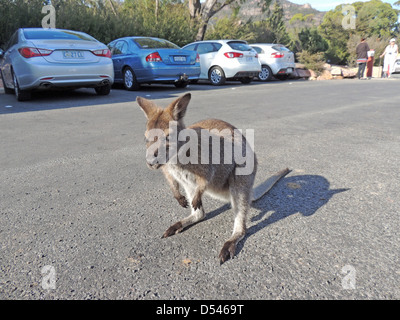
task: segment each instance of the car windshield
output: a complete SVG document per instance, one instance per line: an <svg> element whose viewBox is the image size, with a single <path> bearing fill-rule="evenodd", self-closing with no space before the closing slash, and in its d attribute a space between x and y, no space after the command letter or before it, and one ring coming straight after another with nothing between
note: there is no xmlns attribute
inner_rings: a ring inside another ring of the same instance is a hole
<svg viewBox="0 0 400 320"><path fill-rule="evenodd" d="M239 41L232 41L228 42L228 44L232 49L240 51L249 51L253 50L250 46L243 42Z"/></svg>
<svg viewBox="0 0 400 320"><path fill-rule="evenodd" d="M171 49L180 49L178 46L166 40L153 38L137 38L133 40L140 48L145 49L158 49L162 48Z"/></svg>
<svg viewBox="0 0 400 320"><path fill-rule="evenodd" d="M86 34L72 31L64 30L24 30L24 35L26 39L31 40L40 40L38 39L45 40L77 40L96 41L94 38Z"/></svg>

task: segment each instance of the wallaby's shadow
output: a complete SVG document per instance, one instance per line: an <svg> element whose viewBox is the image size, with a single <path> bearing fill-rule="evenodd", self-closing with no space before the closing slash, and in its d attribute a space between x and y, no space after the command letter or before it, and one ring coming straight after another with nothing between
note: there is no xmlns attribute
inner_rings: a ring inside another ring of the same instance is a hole
<svg viewBox="0 0 400 320"><path fill-rule="evenodd" d="M237 254L241 251L247 239L259 231L276 222L294 214L300 214L307 217L312 215L322 207L336 194L350 189L337 189L331 190L329 181L324 177L317 175L299 175L282 178L272 190L257 201L252 204L252 207L258 209L259 213L254 216L250 216L248 222L248 229L245 237L238 245L237 250ZM207 214L207 220L229 209L231 205L227 204Z"/></svg>

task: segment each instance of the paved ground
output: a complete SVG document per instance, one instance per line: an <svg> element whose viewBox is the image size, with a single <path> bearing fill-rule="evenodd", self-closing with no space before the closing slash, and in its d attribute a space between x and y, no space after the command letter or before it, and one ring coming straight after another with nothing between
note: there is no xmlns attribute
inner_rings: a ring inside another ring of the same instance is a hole
<svg viewBox="0 0 400 320"><path fill-rule="evenodd" d="M349 80L317 82L302 81L244 85L233 83L217 89L201 83L180 91L170 87L148 87L137 93L115 90L107 97L97 97L92 90L81 90L71 93L43 93L35 95L31 102L19 103L11 96L0 93L0 299L352 299L400 299L400 221L399 217L400 99L398 81L363 81ZM160 173L148 170L145 164L143 138L145 118L134 101L137 94L154 99L161 105L166 105L175 97L189 90L193 96L187 115L187 123L210 117L222 118L241 128L255 128L255 147L260 164L258 182L287 166L293 171L253 208L249 215L248 234L239 247L237 257L220 266L217 255L233 228L233 214L229 207L209 198L202 201L210 215L206 220L171 238L160 239L166 228L190 212L177 205Z"/></svg>

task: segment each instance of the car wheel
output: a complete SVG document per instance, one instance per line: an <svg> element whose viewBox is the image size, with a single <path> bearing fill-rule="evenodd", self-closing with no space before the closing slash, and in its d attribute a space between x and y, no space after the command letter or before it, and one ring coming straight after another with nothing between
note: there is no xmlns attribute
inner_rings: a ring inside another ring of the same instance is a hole
<svg viewBox="0 0 400 320"><path fill-rule="evenodd" d="M109 94L111 90L111 84L105 84L107 85L100 86L95 88L95 90L98 95L102 95L104 96Z"/></svg>
<svg viewBox="0 0 400 320"><path fill-rule="evenodd" d="M253 79L251 78L253 77L243 77L245 78L241 78L239 79L241 83L246 84L247 84L251 83Z"/></svg>
<svg viewBox="0 0 400 320"><path fill-rule="evenodd" d="M209 79L212 84L217 86L222 85L224 84L226 80L224 72L220 67L213 67L209 72Z"/></svg>
<svg viewBox="0 0 400 320"><path fill-rule="evenodd" d="M275 77L279 80L283 81L288 79L289 77L289 75L287 74L283 74L285 75L276 75Z"/></svg>
<svg viewBox="0 0 400 320"><path fill-rule="evenodd" d="M4 79L2 72L0 71L1 78L3 85L5 93L6 94L14 94L14 90L7 87L5 82Z"/></svg>
<svg viewBox="0 0 400 320"><path fill-rule="evenodd" d="M186 88L188 86L189 82L187 81L178 81L180 82L175 82L174 84L176 88Z"/></svg>
<svg viewBox="0 0 400 320"><path fill-rule="evenodd" d="M269 66L265 65L263 65L261 71L258 76L258 77L260 81L270 81L272 78L272 72Z"/></svg>
<svg viewBox="0 0 400 320"><path fill-rule="evenodd" d="M126 67L123 72L123 83L126 90L133 91L138 90L140 89L140 85L137 81L134 71L130 67Z"/></svg>
<svg viewBox="0 0 400 320"><path fill-rule="evenodd" d="M18 80L14 72L12 72L14 84L14 89L15 95L18 101L26 101L31 99L31 92L27 90L21 90L19 87Z"/></svg>

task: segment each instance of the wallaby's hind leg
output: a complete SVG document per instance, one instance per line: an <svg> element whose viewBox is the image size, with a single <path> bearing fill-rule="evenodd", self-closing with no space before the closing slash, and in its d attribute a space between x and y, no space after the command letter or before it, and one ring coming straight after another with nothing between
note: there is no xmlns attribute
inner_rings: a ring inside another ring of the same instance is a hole
<svg viewBox="0 0 400 320"><path fill-rule="evenodd" d="M238 192L234 187L231 191L231 204L233 209L236 214L234 225L233 232L231 236L225 243L219 255L220 261L220 265L226 261L230 258L233 258L235 254L238 242L244 238L246 231L246 224L247 214L250 206L251 196L247 191L252 189L243 190Z"/></svg>
<svg viewBox="0 0 400 320"><path fill-rule="evenodd" d="M201 186L201 188L192 186L184 185L185 192L189 201L188 201L191 205L191 214L187 217L177 222L168 228L163 235L162 238L165 238L171 236L180 232L185 228L196 223L200 221L205 218L205 213L202 204L201 197L204 190Z"/></svg>

